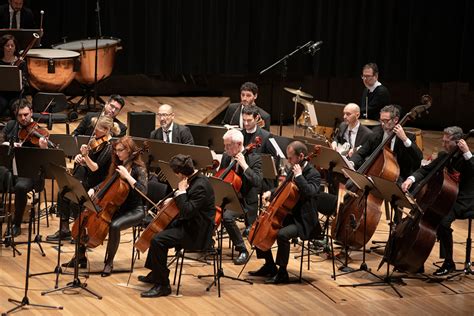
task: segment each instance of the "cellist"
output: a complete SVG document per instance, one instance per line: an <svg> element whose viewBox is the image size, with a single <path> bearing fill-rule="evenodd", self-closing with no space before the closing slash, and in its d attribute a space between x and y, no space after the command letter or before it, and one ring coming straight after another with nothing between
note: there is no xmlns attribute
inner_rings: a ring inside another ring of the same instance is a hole
<svg viewBox="0 0 474 316"><path fill-rule="evenodd" d="M113 149L112 162L109 169L109 175L117 172L121 178L127 182L130 187L128 195L125 201L115 213L109 226L109 236L107 246L107 256L105 259L105 264L101 276L106 277L112 273L114 257L117 251L120 241L120 231L127 229L140 223L145 216L142 197L137 191L138 190L143 193L147 193L147 174L144 162L139 154L132 155L139 152L139 148L130 136L126 136L121 138L113 144ZM87 260L85 256L86 250L85 246L81 244L79 254L79 265L83 267L87 266ZM99 190L100 184L89 189L88 193L92 199ZM76 262L74 258L62 266L73 267ZM107 192L107 194L112 194L115 192Z"/></svg>
<svg viewBox="0 0 474 316"><path fill-rule="evenodd" d="M288 215L284 219L283 226L278 232L277 237L278 251L275 263L271 250L265 251L256 248L257 257L265 259L265 264L259 269L255 271L249 271L249 275L256 276L271 277L264 283L273 284L289 283L289 279L287 267L290 251L290 239L298 237L307 240L315 237L321 230L319 224L315 197L319 190L321 179L319 172L314 168L310 162L303 160L309 154L306 145L299 141L294 141L288 145L286 150L287 158L293 172L294 182L298 188L300 196L298 202ZM268 200L271 195L272 191L266 191L263 195L263 199Z"/></svg>
<svg viewBox="0 0 474 316"><path fill-rule="evenodd" d="M257 215L258 201L258 188L260 188L263 179L261 158L258 154L252 153L248 153L244 156L242 153L244 149L244 137L242 133L235 129L231 129L224 134L223 138L225 151L221 161L220 170L227 168L233 160L237 160L236 169L236 173L242 178L242 186L240 192L242 196L242 206L246 214L246 225L250 227L255 220ZM236 249L239 253L238 257L234 260L234 264L239 265L245 264L248 260L249 254L240 231L235 222L236 218L241 214L230 210L226 210L223 215L223 224L227 231Z"/></svg>
<svg viewBox="0 0 474 316"><path fill-rule="evenodd" d="M463 218L463 214L474 209L474 157L469 147L463 138L463 132L461 128L456 126L452 126L444 129L444 133L442 141L442 145L445 151L438 154L438 157L429 164L422 167L416 171L403 182L402 186L402 190L407 191L412 187L413 183L419 182L431 172L445 156L459 149L461 154L455 154L447 164L448 171L452 171L459 172L459 191L455 202L452 208L446 216L442 219L437 231L437 236L440 241L440 249L441 257L444 258L444 262L440 268L436 270L433 274L437 276L443 276L455 271L455 266L453 258L453 239L451 225L456 218Z"/></svg>
<svg viewBox="0 0 474 316"><path fill-rule="evenodd" d="M215 205L215 198L213 189L207 177L194 169L194 165L190 156L179 154L171 158L170 162L170 166L174 173L181 179L178 184L178 188L174 195L174 200L179 211L178 217L171 222L166 229L156 234L151 241L147 258L144 266L152 271L147 276L139 276L137 280L154 285L147 291L141 293L141 297L153 297L168 296L171 292L169 277L170 270L167 267L167 258L168 250L174 247L197 250L206 249L212 241L212 234L216 210Z"/></svg>

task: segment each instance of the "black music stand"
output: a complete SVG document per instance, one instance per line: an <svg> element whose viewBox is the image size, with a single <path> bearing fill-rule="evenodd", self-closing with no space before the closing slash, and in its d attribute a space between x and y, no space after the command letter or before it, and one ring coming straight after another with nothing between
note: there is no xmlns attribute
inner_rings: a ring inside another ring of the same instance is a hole
<svg viewBox="0 0 474 316"><path fill-rule="evenodd" d="M262 163L262 171L263 177L264 179L268 179L275 180L277 176L277 170L275 164L274 158L272 155L268 154L260 154L261 159Z"/></svg>
<svg viewBox="0 0 474 316"><path fill-rule="evenodd" d="M173 171L170 166L168 162L162 161L158 161L158 166L165 176L166 180L173 190L178 188L178 184L181 180Z"/></svg>
<svg viewBox="0 0 474 316"><path fill-rule="evenodd" d="M60 148L62 149L67 157L73 157L78 154L80 153L79 150L79 145L77 140L74 136L65 134L50 134L49 139Z"/></svg>
<svg viewBox="0 0 474 316"><path fill-rule="evenodd" d="M22 81L22 73L19 67L15 66L5 65L0 65L0 78L2 78L0 85L0 91L18 91L18 92L23 90Z"/></svg>
<svg viewBox="0 0 474 316"><path fill-rule="evenodd" d="M215 198L216 204L220 206L222 210L223 215L228 208L235 212L239 213L244 214L240 201L232 185L220 179L212 176L209 180L213 188L215 194ZM199 275L198 278L211 277L215 277L214 281L210 283L206 290L207 292L212 286L217 285L218 289L220 288L220 280L222 277L233 280L243 282L250 284L253 284L253 282L248 280L238 278L225 275L222 265L222 258L223 226L221 223L220 227L220 231L218 235L218 248L217 246L218 263L217 276L211 275ZM218 295L220 296L220 290L219 291Z"/></svg>
<svg viewBox="0 0 474 316"><path fill-rule="evenodd" d="M78 215L78 219L81 218L81 214L84 207L90 210L98 211L95 205L91 200L83 185L79 180L68 174L64 168L51 164L50 168L55 174L59 187L65 189L64 197L68 198L74 203L78 204L80 211ZM50 293L76 288L82 289L93 295L98 299L102 299L102 296L87 288L87 283L82 283L79 278L79 253L80 241L84 228L81 220L79 220L79 230L78 228L79 235L75 243L75 260L73 277L73 281L69 283L65 286L60 288L55 287L54 289L41 292L41 295L46 295Z"/></svg>
<svg viewBox="0 0 474 316"><path fill-rule="evenodd" d="M54 175L49 170L49 163L53 163L61 166L66 167L64 152L59 149L46 149L31 147L18 147L14 149L15 159L17 166L18 176L23 177L37 179L43 184L45 179L53 179ZM38 216L36 225L36 235L33 241L39 246L42 256L46 256L41 245L42 237L40 234L40 209L38 206ZM33 208L35 204L35 196L33 193ZM17 244L27 243L25 242L19 242Z"/></svg>
<svg viewBox="0 0 474 316"><path fill-rule="evenodd" d="M373 273L367 265L365 260L366 254L366 242L367 244L366 236L367 202L368 196L371 192L379 197L383 196L378 190L373 181L368 177L355 171L345 168L341 169L345 175L360 189L364 191L365 204L364 209L363 218L364 224L363 257L363 261L359 269L354 270L342 273L339 276L361 271L367 272L381 281L374 282L345 285L338 285L341 287L351 287L366 286L387 285L391 287L396 293L400 298L404 298L396 288L395 288L389 277L383 278ZM391 194L388 196L391 197Z"/></svg>
<svg viewBox="0 0 474 316"><path fill-rule="evenodd" d="M27 47L34 37L33 33L36 33L42 35L42 30L40 29L0 29L0 38L4 35L9 34L14 36L18 43L18 51L24 50ZM33 48L36 47L40 47L41 45L41 36L36 42Z"/></svg>
<svg viewBox="0 0 474 316"><path fill-rule="evenodd" d="M5 176L10 178L6 180L7 184L5 191L8 195L8 215L7 212L7 206L6 201L2 201L3 203L4 217L5 215L7 226L7 231L12 232L11 227L12 226L11 201L12 200L10 191L12 190L11 186L13 181L11 172L12 168L11 151L10 147L6 145L0 145L0 165L5 167L8 170ZM0 242L7 247L11 246L13 251L13 258L16 254L21 255L21 253L16 247L13 234L9 236L5 236L5 239Z"/></svg>
<svg viewBox="0 0 474 316"><path fill-rule="evenodd" d="M312 158L312 163L316 166L328 170L328 180L329 192L338 192L338 188L335 187L334 178L334 172L343 173L342 168L351 169L350 165L348 164L348 160L336 151L328 147L322 146L320 150L319 154Z"/></svg>
<svg viewBox="0 0 474 316"><path fill-rule="evenodd" d="M19 172L20 170L19 176L31 178L40 178L45 177L47 173L46 168L47 162L46 158L49 158L54 161L58 160L59 155L55 153L57 150L32 148L27 148L19 147L14 149L16 162ZM31 258L31 252L32 232L33 224L35 220L35 202L34 200L30 212L30 216L28 228L27 254L27 258L25 278L25 293L23 299L20 301L9 298L8 301L19 305L2 314L5 315L15 311L21 309L25 306L29 306L54 309L63 309L63 306L53 306L37 304L31 304L28 297L29 281L30 274L29 274ZM64 153L59 151L62 155L63 165L64 163ZM38 244L42 252L41 246L37 240ZM54 151L50 154L48 152L50 151Z"/></svg>
<svg viewBox="0 0 474 316"><path fill-rule="evenodd" d="M336 103L320 101L315 100L313 103L317 117L318 121L318 125L330 127L337 128L342 120L342 115L345 104Z"/></svg>
<svg viewBox="0 0 474 316"><path fill-rule="evenodd" d="M155 140L149 142L149 151L153 158L151 165L152 167L156 167L158 161L169 161L174 156L178 154L188 155L192 157L194 164L195 168L199 169L214 165L213 164L213 158L211 153L208 147L192 145L173 143L167 143L160 141Z"/></svg>
<svg viewBox="0 0 474 316"><path fill-rule="evenodd" d="M217 153L224 153L223 136L228 130L227 128L220 126L209 125L197 124L185 124L190 130L196 145L205 146Z"/></svg>

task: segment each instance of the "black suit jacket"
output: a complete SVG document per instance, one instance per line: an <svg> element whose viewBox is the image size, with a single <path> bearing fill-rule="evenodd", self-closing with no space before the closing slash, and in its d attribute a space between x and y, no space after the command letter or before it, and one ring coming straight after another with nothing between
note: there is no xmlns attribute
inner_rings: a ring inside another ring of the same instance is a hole
<svg viewBox="0 0 474 316"><path fill-rule="evenodd" d="M179 210L178 218L173 222L172 227L182 227L184 231L184 235L182 244L185 249L198 250L204 249L209 245L211 237L210 232L213 230L216 210L215 205L215 197L213 189L207 177L201 174L197 174L190 182L185 194L178 195L175 199L176 204Z"/></svg>
<svg viewBox="0 0 474 316"><path fill-rule="evenodd" d="M239 125L241 113L241 104L239 103L231 103L228 107L225 114L222 124L237 125ZM271 118L270 114L261 108L257 106L256 106L261 117L265 123L264 129L268 131L270 130L271 120Z"/></svg>
<svg viewBox="0 0 474 316"><path fill-rule="evenodd" d="M34 17L32 12L31 9L27 8L24 5L20 12L20 28L25 29L33 29L35 28ZM10 28L10 21L9 4L5 4L5 5L0 6L0 28ZM15 27L12 28L16 28L16 25Z"/></svg>
<svg viewBox="0 0 474 316"><path fill-rule="evenodd" d="M291 222L291 218L293 218L298 230L298 235L302 240L306 240L314 238L321 232L321 228L319 224L316 201L316 197L320 187L321 179L319 172L308 162L302 171L302 175L294 178L294 182L298 188L299 194L299 198L297 203L284 223L284 227L286 222Z"/></svg>
<svg viewBox="0 0 474 316"><path fill-rule="evenodd" d="M193 145L194 145L194 140L189 128L187 126L176 124L178 123L173 122L172 139L172 143L188 144ZM161 127L150 133L150 138L152 139L163 140L163 132Z"/></svg>
<svg viewBox="0 0 474 316"><path fill-rule="evenodd" d="M90 112L85 115L80 123L77 127L72 133L73 136L85 135L88 136L92 135L94 128L94 127L91 122L92 117L98 117L100 113L101 112ZM120 134L118 135L112 135L118 137L122 137L126 135L127 128L128 127L116 118L114 118L114 122L117 123L120 129Z"/></svg>
<svg viewBox="0 0 474 316"><path fill-rule="evenodd" d="M248 224L252 224L255 220L258 206L258 190L261 185L263 177L262 172L262 165L260 155L253 153L251 153L245 156L249 168L243 173L239 165L238 173L242 179L242 185L240 193L243 198L243 207L247 214ZM221 164L219 170L227 168L231 162L232 158L225 153L222 156Z"/></svg>
<svg viewBox="0 0 474 316"><path fill-rule="evenodd" d="M363 92L361 101L360 105L361 111L361 117L365 118L366 106L366 101L368 104L368 119L378 120L380 111L384 106L390 104L390 95L388 89L384 86L380 85L371 93L366 87Z"/></svg>
<svg viewBox="0 0 474 316"><path fill-rule="evenodd" d="M457 156L453 157L448 164L448 169L453 169L460 173L459 184L459 190L457 200L463 200L468 201L472 208L474 205L474 156L469 159L470 160L465 160L461 154L457 154ZM448 155L446 152L440 152L437 159L433 160L430 164L423 166L413 173L412 175L415 179L415 185L419 184L421 180L425 178L430 172L432 170Z"/></svg>
<svg viewBox="0 0 474 316"><path fill-rule="evenodd" d="M400 180L404 180L416 170L420 167L423 155L415 141L415 135L406 132L407 137L411 140L412 143L410 147L406 147L398 137L394 136L396 139L393 151L395 155L400 168ZM358 169L364 162L366 158L368 158L382 141L383 137L383 130L381 126L378 126L372 130L373 132L362 146L350 159L355 165L355 169Z"/></svg>
<svg viewBox="0 0 474 316"><path fill-rule="evenodd" d="M357 147L356 148L366 142L368 138L372 133L370 129L365 126L361 124L359 127L356 137L354 147ZM335 137L336 142L340 144L343 144L347 141L344 139L344 135L348 127L348 125L346 122L342 122L339 127L339 130Z"/></svg>

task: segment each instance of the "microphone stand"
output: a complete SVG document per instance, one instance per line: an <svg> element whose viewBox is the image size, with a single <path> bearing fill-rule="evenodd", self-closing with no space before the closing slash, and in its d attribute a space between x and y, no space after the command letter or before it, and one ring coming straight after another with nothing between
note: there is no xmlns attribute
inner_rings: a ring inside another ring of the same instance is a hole
<svg viewBox="0 0 474 316"><path fill-rule="evenodd" d="M98 43L99 39L102 35L101 27L100 12L100 0L97 0L96 3L96 28L95 49L95 55L94 76L94 111L97 107L96 103L97 105L98 92L97 90L98 82L97 78L98 74Z"/></svg>
<svg viewBox="0 0 474 316"><path fill-rule="evenodd" d="M260 71L259 75L261 75L265 73L276 66L282 63L282 67L280 75L281 75L281 81L282 85L286 80L288 67L287 68L288 59L298 52L313 45L315 43L312 41L310 41L303 45L304 46L299 46L294 50L269 66L261 71ZM279 117L279 135L282 136L283 120L283 106L281 101L280 100L279 106L279 110L280 114ZM283 98L280 99L283 100Z"/></svg>

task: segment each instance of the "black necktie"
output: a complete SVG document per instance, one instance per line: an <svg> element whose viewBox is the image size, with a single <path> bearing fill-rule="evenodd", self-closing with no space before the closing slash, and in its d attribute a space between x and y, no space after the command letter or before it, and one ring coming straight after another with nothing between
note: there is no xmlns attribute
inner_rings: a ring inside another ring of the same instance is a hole
<svg viewBox="0 0 474 316"><path fill-rule="evenodd" d="M166 137L165 138L165 142L170 143L171 141L169 136L170 132L170 130L166 130L168 131L164 131Z"/></svg>
<svg viewBox="0 0 474 316"><path fill-rule="evenodd" d="M354 148L353 147L351 139L352 130L349 130L348 133L348 140L350 147L350 148Z"/></svg>
<svg viewBox="0 0 474 316"><path fill-rule="evenodd" d="M16 17L17 13L18 12L14 11L12 17L12 24L11 28L13 29L17 29L18 28L17 25L17 19Z"/></svg>

